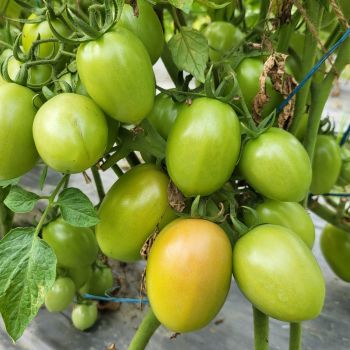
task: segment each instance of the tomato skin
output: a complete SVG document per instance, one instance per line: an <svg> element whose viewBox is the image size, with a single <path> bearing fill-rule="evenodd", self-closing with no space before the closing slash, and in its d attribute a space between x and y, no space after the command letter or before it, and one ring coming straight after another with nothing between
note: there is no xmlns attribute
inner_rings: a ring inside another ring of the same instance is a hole
<svg viewBox="0 0 350 350"><path fill-rule="evenodd" d="M98 315L97 304L94 302L90 304L79 304L75 306L71 314L72 322L75 328L82 331L92 327L95 323Z"/></svg>
<svg viewBox="0 0 350 350"><path fill-rule="evenodd" d="M100 38L96 40L81 44L78 49L77 56L77 69L82 82L91 98L103 109L106 114L115 119L125 123L136 124L149 114L153 106L155 91L155 81L151 62L147 51L140 40L136 36L126 29L121 27L117 27L111 32L106 33Z"/></svg>
<svg viewBox="0 0 350 350"><path fill-rule="evenodd" d="M232 23L221 21L214 21L207 26L204 31L204 34L208 41L210 49L209 50L209 56L211 61L215 62L221 60L224 56L228 52L238 46L243 39L244 35L239 28L235 27Z"/></svg>
<svg viewBox="0 0 350 350"><path fill-rule="evenodd" d="M341 153L340 148L333 136L327 135L318 135L316 142L312 167L313 174L312 178L312 182L310 188L311 193L316 194L323 194L329 192L335 184L339 176L341 168Z"/></svg>
<svg viewBox="0 0 350 350"><path fill-rule="evenodd" d="M88 281L82 288L81 293L88 293L94 295L99 295L104 296L108 290L110 290L113 286L114 281L112 271L109 267L105 267L101 268L96 266L92 271L92 273Z"/></svg>
<svg viewBox="0 0 350 350"><path fill-rule="evenodd" d="M270 224L279 225L288 228L296 234L312 249L315 238L315 227L310 217L307 212L299 203L293 202L282 202L269 199L265 199L264 202L259 204L255 209L257 212L259 220L259 224ZM254 218L249 212L245 212L245 221L252 226Z"/></svg>
<svg viewBox="0 0 350 350"><path fill-rule="evenodd" d="M92 269L91 266L82 266L84 267L70 268L66 269L69 278L71 278L74 283L77 290L81 288L89 279L92 273Z"/></svg>
<svg viewBox="0 0 350 350"><path fill-rule="evenodd" d="M66 222L61 218L56 219L43 228L42 234L43 238L53 249L56 255L58 265L67 268L77 268L86 267L92 264L96 260L98 253L98 247L94 232L89 228L74 227Z"/></svg>
<svg viewBox="0 0 350 350"><path fill-rule="evenodd" d="M106 149L108 137L108 131L106 119L103 113L95 103L89 98L81 95L70 93L62 93L52 98L41 107L36 115L33 126L33 133L35 144L40 155L46 164L57 171L67 173L76 173L84 171L96 163L103 155Z"/></svg>
<svg viewBox="0 0 350 350"><path fill-rule="evenodd" d="M126 262L136 261L141 259L140 250L147 239L152 233L169 207L168 200L167 191L170 179L155 166L151 164L142 164L131 169L116 182L109 191L101 204L99 212L100 221L96 227L96 235L98 243L103 253L111 258Z"/></svg>
<svg viewBox="0 0 350 350"><path fill-rule="evenodd" d="M153 65L156 62L162 54L164 45L164 36L162 27L159 19L152 6L146 0L137 0L138 12L138 16L135 16L132 6L128 4L124 4L120 20L118 21L117 26L122 26L135 34L142 42L147 50Z"/></svg>
<svg viewBox="0 0 350 350"><path fill-rule="evenodd" d="M46 39L55 38L51 30L47 21L43 21L39 23L25 23L22 30L22 42L24 53L28 54L34 41L37 41L39 34L41 40ZM59 47L58 43L45 43L41 44L37 47L38 57L41 58L46 58L58 52ZM52 22L54 27L61 35L66 36L70 34L70 30L63 24L59 21L55 20ZM39 17L33 13L28 18L29 20L33 20Z"/></svg>
<svg viewBox="0 0 350 350"><path fill-rule="evenodd" d="M36 111L32 101L35 95L30 89L13 83L6 83L0 86L0 106L1 104L0 114L0 180L11 179L23 175L34 167L38 159L38 154L34 142L32 132L32 126Z"/></svg>
<svg viewBox="0 0 350 350"><path fill-rule="evenodd" d="M166 94L161 93L156 96L154 103L153 108L151 112L147 117L147 118L151 124L161 136L165 139L167 139L170 131L176 119L178 114L182 107L182 104L174 101L170 96Z"/></svg>
<svg viewBox="0 0 350 350"><path fill-rule="evenodd" d="M217 224L201 219L178 219L166 226L159 235L151 248L147 263L146 276L146 287L151 306L156 316L162 324L172 331L181 333L193 331L204 327L217 315L224 303L230 288L232 268L232 250L230 242L225 233Z"/></svg>
<svg viewBox="0 0 350 350"><path fill-rule="evenodd" d="M289 202L297 202L302 200L307 194L311 182L312 174L311 163L306 151L300 142L291 134L284 130L276 128L271 128L254 139L249 140L243 149L239 165L239 169L246 180L252 187L266 197L272 199Z"/></svg>
<svg viewBox="0 0 350 350"><path fill-rule="evenodd" d="M259 81L260 76L263 70L264 65L262 60L259 56L254 58L246 58L242 60L240 64L236 68L236 72L237 80L240 86L243 96L248 108L252 111L253 105L253 101L258 92L260 88ZM269 115L283 100L282 96L274 89L269 77L266 81L266 92L270 98L263 108L262 112L262 116L265 117Z"/></svg>
<svg viewBox="0 0 350 350"><path fill-rule="evenodd" d="M328 224L324 229L321 236L320 244L322 252L326 260L330 267L337 276L341 279L347 282L350 282L350 271L349 267L350 255L350 233L345 231L330 224Z"/></svg>
<svg viewBox="0 0 350 350"><path fill-rule="evenodd" d="M179 114L170 132L167 144L166 153L166 162L168 171L172 180L179 189L183 192L185 196L208 195L219 189L229 179L236 164L240 150L240 125L235 112L230 106L217 100L206 98L200 98L193 101L191 106L182 110ZM187 166L190 162L191 166Z"/></svg>
<svg viewBox="0 0 350 350"><path fill-rule="evenodd" d="M316 260L307 246L298 236L288 229L282 226L265 224L254 228L239 239L234 248L233 255L233 269L235 279L240 289L250 302L267 315L279 320L290 322L299 322L317 317L321 311L324 303L325 293L325 281Z"/></svg>
<svg viewBox="0 0 350 350"><path fill-rule="evenodd" d="M46 294L45 299L45 305L49 312L60 312L65 310L69 306L73 299L75 294L75 284L70 278L66 277L58 277L54 283L54 284L50 291Z"/></svg>

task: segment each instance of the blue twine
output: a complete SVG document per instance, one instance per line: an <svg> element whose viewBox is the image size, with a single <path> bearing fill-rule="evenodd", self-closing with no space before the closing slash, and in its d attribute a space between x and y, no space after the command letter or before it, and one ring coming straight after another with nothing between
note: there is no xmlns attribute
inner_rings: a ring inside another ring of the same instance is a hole
<svg viewBox="0 0 350 350"><path fill-rule="evenodd" d="M326 194L322 194L322 196L340 197L350 197L350 193L324 193ZM310 194L311 198L312 196L316 196L318 195Z"/></svg>
<svg viewBox="0 0 350 350"><path fill-rule="evenodd" d="M141 303L145 304L149 304L149 302L147 298L142 299L132 298L120 298L105 296L97 296L89 294L85 294L82 296L86 299L101 301L113 302L120 303L132 303L137 304Z"/></svg>
<svg viewBox="0 0 350 350"><path fill-rule="evenodd" d="M277 114L279 114L289 102L299 91L306 83L316 72L320 67L337 48L347 39L350 34L350 27L343 35L329 50L315 65L307 74L298 85L277 108Z"/></svg>
<svg viewBox="0 0 350 350"><path fill-rule="evenodd" d="M349 124L346 130L342 136L342 137L340 141L340 146L343 146L347 140L350 134L350 124Z"/></svg>

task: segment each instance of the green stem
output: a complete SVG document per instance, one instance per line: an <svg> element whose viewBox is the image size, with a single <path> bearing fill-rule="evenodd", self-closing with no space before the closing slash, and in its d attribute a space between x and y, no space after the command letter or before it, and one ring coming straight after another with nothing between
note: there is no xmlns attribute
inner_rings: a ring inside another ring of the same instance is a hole
<svg viewBox="0 0 350 350"><path fill-rule="evenodd" d="M266 19L270 5L270 0L265 0L260 2L260 6L259 19L257 24L255 28L254 27L255 31L262 32L264 31L264 27L265 25Z"/></svg>
<svg viewBox="0 0 350 350"><path fill-rule="evenodd" d="M96 166L93 166L91 169L95 184L99 198L100 204L105 196L105 193L103 185L99 171Z"/></svg>
<svg viewBox="0 0 350 350"><path fill-rule="evenodd" d="M160 325L160 323L156 317L155 316L151 308L150 307L141 323L132 340L128 348L128 350L144 350L147 345L150 339L154 333Z"/></svg>
<svg viewBox="0 0 350 350"><path fill-rule="evenodd" d="M263 313L254 306L253 305L254 327L254 349L257 350L268 350L269 348L269 321L268 316Z"/></svg>
<svg viewBox="0 0 350 350"><path fill-rule="evenodd" d="M134 152L131 152L127 157L126 155L126 159L130 166L132 167L136 166L140 164L140 161Z"/></svg>
<svg viewBox="0 0 350 350"><path fill-rule="evenodd" d="M66 182L68 175L64 175L61 179L57 185L55 189L50 196L48 200L48 204L42 215L38 224L36 227L35 231L35 235L38 235L45 221L47 215L49 211L52 207L54 203L56 197L58 193L61 188Z"/></svg>
<svg viewBox="0 0 350 350"><path fill-rule="evenodd" d="M124 174L121 168L116 164L115 163L112 167L111 165L111 168L115 173L118 177L118 178L122 176Z"/></svg>
<svg viewBox="0 0 350 350"><path fill-rule="evenodd" d="M173 61L170 50L169 51L168 45L165 44L161 58L166 69L169 75L176 87L177 88L181 87L183 80L181 77L180 72L177 67Z"/></svg>
<svg viewBox="0 0 350 350"><path fill-rule="evenodd" d="M289 346L289 350L300 350L302 349L301 345L302 343L302 327L301 323L290 323L290 331Z"/></svg>
<svg viewBox="0 0 350 350"><path fill-rule="evenodd" d="M0 239L6 235L8 231L12 228L14 213L8 208L6 206L3 202L9 192L9 188L0 188Z"/></svg>
<svg viewBox="0 0 350 350"><path fill-rule="evenodd" d="M300 75L304 76L308 73L315 63L317 51L317 41L314 37L310 30L308 30L305 36L303 55L301 65L301 71ZM295 106L294 119L291 127L291 131L294 135L298 128L300 121L301 123L302 116L305 111L310 90L311 82L311 78L298 93ZM317 0L312 0L305 2L306 10L310 20L314 25L316 29L319 29L321 22L323 12L323 8Z"/></svg>
<svg viewBox="0 0 350 350"><path fill-rule="evenodd" d="M297 12L290 21L289 23L286 23L281 26L279 32L279 36L277 48L277 52L286 53L288 52L288 48L292 34L295 29L295 28L298 23L300 18L300 14Z"/></svg>

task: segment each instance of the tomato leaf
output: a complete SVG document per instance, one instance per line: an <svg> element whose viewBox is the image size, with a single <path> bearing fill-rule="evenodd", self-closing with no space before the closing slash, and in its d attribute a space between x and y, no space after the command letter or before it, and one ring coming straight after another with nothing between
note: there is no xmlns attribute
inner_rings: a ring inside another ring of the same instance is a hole
<svg viewBox="0 0 350 350"><path fill-rule="evenodd" d="M37 202L41 198L37 194L27 191L20 186L14 185L11 189L9 193L3 203L11 210L16 213L22 213L31 212L34 208Z"/></svg>
<svg viewBox="0 0 350 350"><path fill-rule="evenodd" d="M70 224L77 227L90 227L96 225L99 221L97 213L92 203L88 197L82 192L76 188L67 188L60 193L56 204L60 207L61 213L64 220Z"/></svg>
<svg viewBox="0 0 350 350"><path fill-rule="evenodd" d="M16 178L9 180L0 180L0 187L4 187L3 188L13 185L15 185L19 182L20 178L19 176L18 178Z"/></svg>
<svg viewBox="0 0 350 350"><path fill-rule="evenodd" d="M182 27L180 32L174 35L168 44L174 62L180 70L184 70L192 74L198 81L203 82L205 81L205 74L206 64L208 60L209 50L208 42L204 35L198 31L187 27Z"/></svg>
<svg viewBox="0 0 350 350"><path fill-rule="evenodd" d="M14 341L20 338L26 328L36 315L40 307L43 303L46 294L53 284L55 280L56 272L56 257L53 251L46 243L34 234L35 228L24 228L20 227L12 230L0 241L0 312L4 321L7 331Z"/></svg>
<svg viewBox="0 0 350 350"><path fill-rule="evenodd" d="M185 13L189 13L191 9L192 3L193 5L193 0L169 0L169 3L173 5L175 7L185 12Z"/></svg>

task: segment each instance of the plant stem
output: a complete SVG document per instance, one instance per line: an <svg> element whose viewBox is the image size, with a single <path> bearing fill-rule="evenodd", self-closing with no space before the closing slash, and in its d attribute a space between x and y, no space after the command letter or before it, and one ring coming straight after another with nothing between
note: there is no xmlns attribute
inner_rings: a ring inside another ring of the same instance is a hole
<svg viewBox="0 0 350 350"><path fill-rule="evenodd" d="M308 73L315 63L317 51L317 41L309 29L305 35L303 55L301 65L301 71L300 75L304 76ZM311 83L312 79L310 79L298 93L295 106L294 119L291 128L291 132L294 134L298 128L302 116L305 111L310 90ZM323 12L323 8L317 0L312 0L305 2L306 10L310 20L315 26L316 29L319 29L322 17Z"/></svg>
<svg viewBox="0 0 350 350"><path fill-rule="evenodd" d="M128 348L128 350L141 350L145 349L145 348L153 334L160 325L160 323L156 317L155 316L151 308L150 307L141 323L132 340Z"/></svg>
<svg viewBox="0 0 350 350"><path fill-rule="evenodd" d="M140 164L140 160L139 159L134 152L131 152L127 157L126 155L126 159L130 166L132 167L136 166Z"/></svg>
<svg viewBox="0 0 350 350"><path fill-rule="evenodd" d="M253 306L254 328L254 349L257 350L268 350L269 348L269 321L268 316L263 313L254 306Z"/></svg>
<svg viewBox="0 0 350 350"><path fill-rule="evenodd" d="M170 77L177 88L181 87L183 80L181 77L180 72L173 61L170 50L169 49L167 45L165 43L161 58L166 69ZM181 79L182 81L179 80Z"/></svg>
<svg viewBox="0 0 350 350"><path fill-rule="evenodd" d="M35 231L35 235L38 235L45 221L47 215L49 211L53 205L55 199L58 193L61 188L65 183L69 175L67 174L63 176L57 185L55 189L50 196L48 200L49 203L48 204L42 215L38 224L36 227Z"/></svg>
<svg viewBox="0 0 350 350"><path fill-rule="evenodd" d="M302 327L301 323L290 323L290 329L289 346L289 350L301 350L302 338Z"/></svg>
<svg viewBox="0 0 350 350"><path fill-rule="evenodd" d="M118 178L122 176L124 174L121 168L116 164L114 164L111 168L115 173L118 177Z"/></svg>
<svg viewBox="0 0 350 350"><path fill-rule="evenodd" d="M95 184L99 198L100 204L105 196L105 193L103 185L99 171L96 166L92 166L91 169Z"/></svg>
<svg viewBox="0 0 350 350"><path fill-rule="evenodd" d="M14 213L8 208L5 206L4 201L9 192L9 188L0 188L0 239L5 236L7 232L11 229L14 215Z"/></svg>

